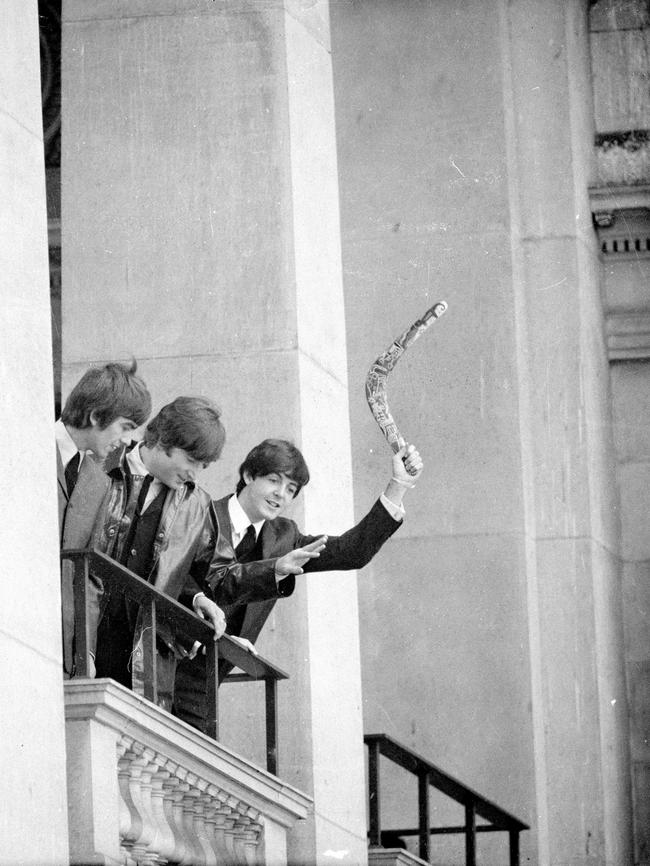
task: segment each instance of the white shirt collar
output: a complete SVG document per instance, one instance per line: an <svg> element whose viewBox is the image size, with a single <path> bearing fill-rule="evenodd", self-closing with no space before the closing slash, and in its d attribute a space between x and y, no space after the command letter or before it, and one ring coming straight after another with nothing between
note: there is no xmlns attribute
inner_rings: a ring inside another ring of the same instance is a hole
<svg viewBox="0 0 650 866"><path fill-rule="evenodd" d="M251 522L241 505L236 495L232 495L228 501L228 509L232 530L233 547L241 540ZM264 519L253 524L257 538L264 523Z"/></svg>
<svg viewBox="0 0 650 866"><path fill-rule="evenodd" d="M132 475L145 476L149 473L142 460L140 452L141 443L139 443L130 450L126 452L126 459Z"/></svg>
<svg viewBox="0 0 650 866"><path fill-rule="evenodd" d="M55 436L56 442L64 469L78 451L80 454L80 466L85 453L84 451L80 451L70 435L64 423L59 418L55 423Z"/></svg>

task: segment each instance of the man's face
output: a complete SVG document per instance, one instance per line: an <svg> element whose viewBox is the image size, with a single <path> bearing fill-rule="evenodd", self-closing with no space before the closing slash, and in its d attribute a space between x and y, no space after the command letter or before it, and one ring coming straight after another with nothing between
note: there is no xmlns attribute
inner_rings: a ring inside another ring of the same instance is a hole
<svg viewBox="0 0 650 866"><path fill-rule="evenodd" d="M185 451L179 448L172 448L168 454L159 444L143 450L143 459L148 470L152 475L168 487L174 489L179 489L188 481L195 481L197 476L208 464L194 459Z"/></svg>
<svg viewBox="0 0 650 866"><path fill-rule="evenodd" d="M243 509L252 523L264 520L271 520L279 516L293 500L298 490L298 484L284 473L278 472L253 478L250 474L245 472L243 477L246 485L241 491L238 498Z"/></svg>
<svg viewBox="0 0 650 866"><path fill-rule="evenodd" d="M131 420L121 416L113 420L108 426L101 428L99 424L91 415L91 426L88 437L89 447L98 459L103 460L116 448L120 447L123 442L130 439L132 431L136 428L136 424Z"/></svg>

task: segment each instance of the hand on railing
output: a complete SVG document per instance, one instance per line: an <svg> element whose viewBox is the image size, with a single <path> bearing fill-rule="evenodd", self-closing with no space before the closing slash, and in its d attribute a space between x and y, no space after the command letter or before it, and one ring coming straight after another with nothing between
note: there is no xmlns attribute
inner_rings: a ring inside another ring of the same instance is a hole
<svg viewBox="0 0 650 866"><path fill-rule="evenodd" d="M214 641L218 640L225 632L226 628L226 620L223 610L214 602L202 593L195 595L192 603L194 611L197 615L211 624L214 630Z"/></svg>
<svg viewBox="0 0 650 866"><path fill-rule="evenodd" d="M237 643L244 649L252 654L257 656L258 652L254 645L248 639L242 638L238 636L233 635L229 635L230 638Z"/></svg>

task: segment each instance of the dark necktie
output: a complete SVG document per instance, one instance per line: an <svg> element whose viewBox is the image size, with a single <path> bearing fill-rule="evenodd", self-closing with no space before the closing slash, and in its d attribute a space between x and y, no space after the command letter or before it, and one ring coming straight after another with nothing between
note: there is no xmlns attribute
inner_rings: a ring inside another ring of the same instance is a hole
<svg viewBox="0 0 650 866"><path fill-rule="evenodd" d="M147 474L144 478L137 502L136 507L136 512L138 516L142 513L149 488L153 480L153 475Z"/></svg>
<svg viewBox="0 0 650 866"><path fill-rule="evenodd" d="M235 549L235 555L238 561L247 561L250 557L254 550L256 545L256 534L254 526L250 523L245 534Z"/></svg>
<svg viewBox="0 0 650 866"><path fill-rule="evenodd" d="M75 486L78 476L80 461L80 454L78 450L66 466L64 472L68 494L68 496L71 496Z"/></svg>

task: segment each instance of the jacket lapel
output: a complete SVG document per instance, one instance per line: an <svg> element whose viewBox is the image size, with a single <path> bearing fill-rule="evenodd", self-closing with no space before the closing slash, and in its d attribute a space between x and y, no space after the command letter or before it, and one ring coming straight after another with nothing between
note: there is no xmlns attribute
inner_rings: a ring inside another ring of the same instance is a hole
<svg viewBox="0 0 650 866"><path fill-rule="evenodd" d="M63 494L66 501L69 499L64 469L58 446L56 448L57 470L57 479L60 493Z"/></svg>
<svg viewBox="0 0 650 866"><path fill-rule="evenodd" d="M214 501L213 505L217 516L217 520L220 534L228 543L233 548L232 555L234 560L234 551L232 537L232 526L228 509L228 502L231 496L226 496L219 500Z"/></svg>
<svg viewBox="0 0 650 866"><path fill-rule="evenodd" d="M82 460L79 470L79 474L67 508L63 533L63 547L85 547L88 543L110 480L88 454Z"/></svg>

